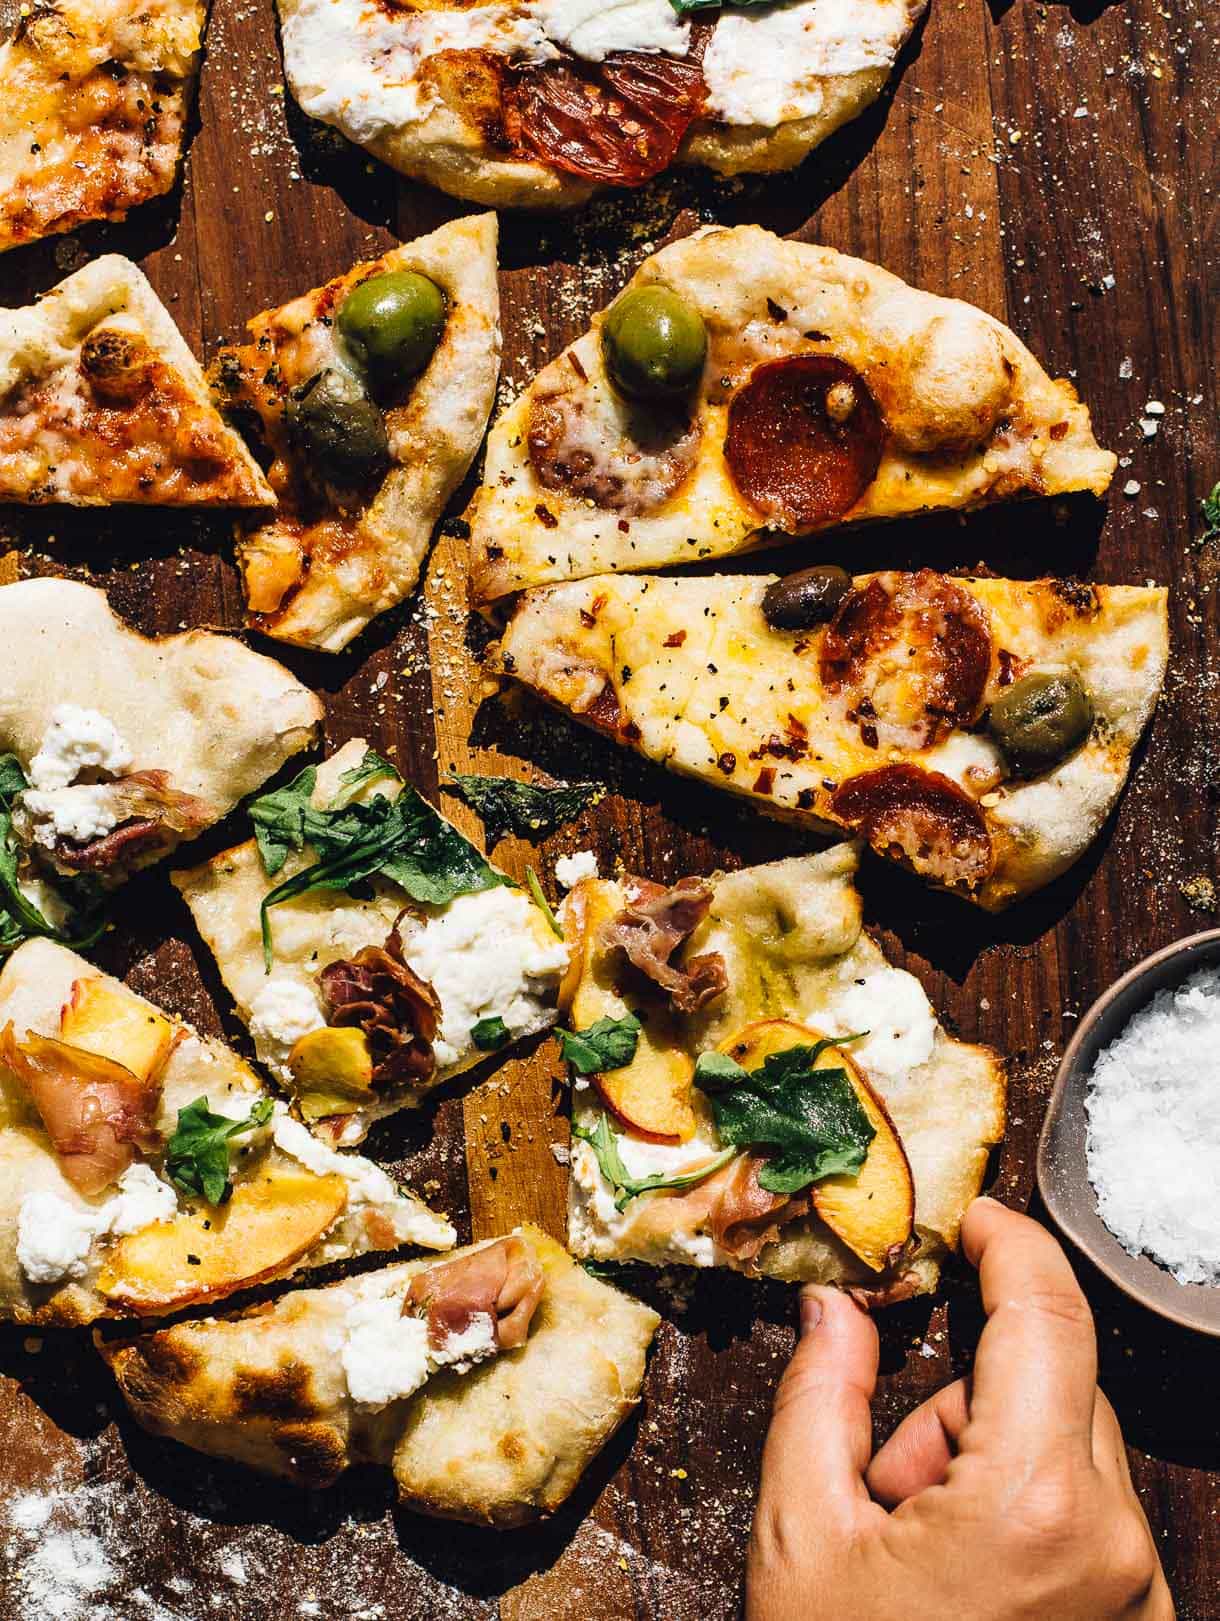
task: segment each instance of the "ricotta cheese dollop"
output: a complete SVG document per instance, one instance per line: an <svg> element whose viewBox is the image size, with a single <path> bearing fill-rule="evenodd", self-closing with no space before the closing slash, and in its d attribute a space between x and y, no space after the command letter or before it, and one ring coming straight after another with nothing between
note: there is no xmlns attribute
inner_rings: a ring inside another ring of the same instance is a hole
<svg viewBox="0 0 1220 1621"><path fill-rule="evenodd" d="M282 1080L287 1081L291 1078L285 1060L298 1039L325 1024L325 1018L317 996L309 984L289 974L272 974L263 984L250 1005L249 1029L260 1058Z"/></svg>
<svg viewBox="0 0 1220 1621"><path fill-rule="evenodd" d="M898 1080L927 1061L933 1050L937 1026L935 1015L919 981L908 972L885 965L849 982L830 1000L810 1011L803 1022L837 1037L866 1032L865 1038L851 1044L849 1051L866 1075L874 1075L883 1083Z"/></svg>
<svg viewBox="0 0 1220 1621"><path fill-rule="evenodd" d="M119 814L107 785L79 784L48 791L28 790L21 796L21 804L31 823L35 841L52 850L60 838L83 844L109 833L117 824Z"/></svg>
<svg viewBox="0 0 1220 1621"><path fill-rule="evenodd" d="M67 787L87 770L115 776L130 770L133 763L132 751L110 720L98 711L71 704L61 704L53 710L50 725L37 752L29 764L28 779L31 787L48 792Z"/></svg>
<svg viewBox="0 0 1220 1621"><path fill-rule="evenodd" d="M380 1408L415 1393L433 1373L444 1367L462 1375L498 1350L495 1320L487 1313L476 1313L462 1334L450 1334L439 1349L431 1347L427 1318L412 1312L402 1314L403 1296L393 1293L359 1299L347 1312L340 1355L350 1396L363 1407Z"/></svg>
<svg viewBox="0 0 1220 1621"><path fill-rule="evenodd" d="M39 1189L23 1198L18 1213L17 1260L30 1282L47 1284L85 1277L94 1240L107 1236L121 1237L161 1221L170 1221L179 1206L174 1188L159 1178L149 1165L139 1163L129 1166L118 1179L118 1193L100 1206L75 1205L54 1192Z"/></svg>
<svg viewBox="0 0 1220 1621"><path fill-rule="evenodd" d="M571 889L584 878L594 878L598 876L598 858L592 850L583 850L559 857L555 862L554 875L557 882L566 889Z"/></svg>

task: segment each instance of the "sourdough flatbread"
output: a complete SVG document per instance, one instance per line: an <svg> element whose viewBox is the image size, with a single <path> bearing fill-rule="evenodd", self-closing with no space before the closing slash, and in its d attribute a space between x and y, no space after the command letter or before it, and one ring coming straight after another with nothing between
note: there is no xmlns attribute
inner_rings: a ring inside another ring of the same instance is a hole
<svg viewBox="0 0 1220 1621"><path fill-rule="evenodd" d="M375 617L401 601L414 587L435 526L481 443L493 401L500 360L499 306L496 273L497 222L493 213L459 219L251 320L249 344L222 352L210 370L218 404L256 415L272 458L268 474L279 500L276 514L243 530L238 550L252 626L278 639L331 651L341 650ZM386 271L419 271L440 286L449 304L444 331L432 357L404 399L390 403L382 413L389 441L390 469L372 490L340 491L318 486L315 471L288 441L284 411L290 392L329 368L351 376L355 364L344 347L333 317L349 292L368 277Z"/></svg>
<svg viewBox="0 0 1220 1621"><path fill-rule="evenodd" d="M706 953L723 955L727 988L699 1011L685 1016L663 1006L642 980L624 974L621 954L589 939L578 976L566 986L574 1026L584 1029L597 1017L619 1018L629 1009L643 1016L644 1030L633 1064L613 1073L618 1081L647 1063L683 1064L688 1077L699 1054L719 1048L761 1020L789 1020L828 1036L846 1037L865 1030L868 1037L845 1048L882 1102L901 1139L914 1187L914 1230L908 1243L880 1270L867 1266L815 1215L784 1223L774 1239L744 1258L727 1251L711 1236L714 1224L698 1185L688 1193L657 1191L640 1194L619 1211L589 1142L573 1141L569 1195L569 1244L577 1257L705 1266L731 1266L755 1275L845 1285L874 1305L934 1290L944 1257L956 1247L961 1216L981 1186L989 1153L1004 1135L1006 1082L1003 1062L992 1049L955 1040L941 1027L917 980L890 965L862 927L860 899L853 882L859 854L845 842L816 855L797 857L712 877L710 911L673 959L679 967ZM602 1117L611 1123L623 1158L634 1175L683 1173L722 1148L710 1107L697 1087L687 1094L696 1116L693 1136L676 1145L649 1143L606 1107L596 1086L577 1081L573 1104L573 1127L593 1131ZM624 881L583 880L565 903L574 933L626 904Z"/></svg>
<svg viewBox="0 0 1220 1621"><path fill-rule="evenodd" d="M544 1291L526 1344L464 1374L438 1372L416 1394L372 1412L353 1403L337 1352L347 1314L366 1292L400 1293L429 1263L411 1262L322 1289L295 1292L239 1318L192 1321L121 1343L97 1342L134 1414L143 1427L199 1450L312 1486L327 1486L349 1465L366 1461L392 1468L402 1504L425 1513L499 1527L518 1526L555 1510L571 1492L587 1465L638 1403L648 1347L660 1319L651 1309L585 1273L551 1238L528 1226L522 1232L545 1269Z"/></svg>
<svg viewBox="0 0 1220 1621"><path fill-rule="evenodd" d="M145 1275L117 1267L114 1241L103 1233L86 1249L79 1266L57 1281L32 1281L17 1254L23 1202L33 1194L53 1195L58 1202L47 1222L90 1218L116 1193L113 1185L94 1198L84 1197L66 1176L39 1115L19 1079L0 1062L0 1316L22 1322L56 1325L84 1324L101 1317L161 1314L304 1268L408 1244L444 1250L456 1241L453 1228L412 1194L395 1189L380 1170L358 1155L319 1159L317 1172L280 1146L279 1138L299 1146L301 1126L285 1134L278 1118L270 1131L254 1135L249 1153L233 1155L235 1193L230 1204L212 1212L210 1229L195 1228L190 1242L202 1283L191 1273L159 1295ZM221 1042L200 1036L182 1021L170 1020L177 1041L166 1060L156 1126L163 1148L138 1159L161 1173L164 1143L174 1131L179 1111L205 1096L212 1111L243 1119L267 1092L248 1065ZM34 939L14 951L0 974L0 1032L11 1023L18 1043L30 1033L57 1038L63 1009L79 983L96 980L158 1017L153 1006L64 947ZM277 1236L263 1221L227 1270L212 1262L235 1210L241 1214L240 1188L280 1187L303 1202L336 1176L348 1184L333 1218L308 1246L275 1262ZM176 1221L192 1207L183 1195ZM347 1174L334 1170L334 1159L345 1165Z"/></svg>
<svg viewBox="0 0 1220 1621"><path fill-rule="evenodd" d="M1117 463L1093 438L1087 410L1067 381L1053 381L1011 331L972 305L916 290L881 268L825 248L744 226L701 230L647 259L627 287L664 285L700 312L707 328L708 354L702 381L679 409L628 402L609 382L603 364L600 315L592 328L548 365L494 424L473 513L472 592L478 602L543 582L727 556L798 533L937 509L965 509L1023 494L1050 496L1080 490L1104 493ZM856 447L865 461L863 473L812 519L769 498L764 511L737 483L749 473L750 494L764 471L774 492L781 456L800 464L800 441L786 442L787 425L804 432L802 365L839 377L851 408L844 423L817 423L823 440L846 441L846 450L823 445L831 473ZM764 388L776 390L740 428L738 465L727 438L733 416Z"/></svg>
<svg viewBox="0 0 1220 1621"><path fill-rule="evenodd" d="M774 577L648 578L610 575L524 593L493 658L493 667L654 761L746 798L753 807L818 830L859 832L881 853L994 911L1051 882L1084 853L1115 804L1162 687L1168 653L1167 594L1164 588L950 577L926 571L860 576L830 625L790 632L769 626L761 602ZM984 727L989 708L1016 679L1041 672L1074 672L1091 700L1094 722L1084 742L1039 776L1018 777ZM829 657L832 636L841 657Z"/></svg>
<svg viewBox="0 0 1220 1621"><path fill-rule="evenodd" d="M373 10L354 0L279 0L286 76L303 111L335 127L397 169L460 196L499 207L575 206L603 185L638 185L673 162L705 166L723 175L790 168L877 98L925 7L924 0L798 0L793 4L677 16L667 0L618 0L596 9L580 0L516 0L468 9L448 6Z"/></svg>
<svg viewBox="0 0 1220 1621"><path fill-rule="evenodd" d="M0 48L0 251L99 219L122 220L132 207L169 191L178 170L189 100L198 66L205 7L201 0L58 0L53 4L24 5L12 36Z"/></svg>
<svg viewBox="0 0 1220 1621"><path fill-rule="evenodd" d="M34 305L0 312L0 501L91 506L119 503L193 507L255 507L275 504L271 489L239 436L224 423L213 405L199 365L140 269L121 255L105 255L67 277Z"/></svg>

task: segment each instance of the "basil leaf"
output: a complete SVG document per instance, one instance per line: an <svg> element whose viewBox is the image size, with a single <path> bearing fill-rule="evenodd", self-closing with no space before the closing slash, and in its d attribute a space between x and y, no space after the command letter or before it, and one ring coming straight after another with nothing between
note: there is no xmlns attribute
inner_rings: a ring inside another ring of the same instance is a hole
<svg viewBox="0 0 1220 1621"><path fill-rule="evenodd" d="M582 1032L557 1031L564 1057L580 1075L587 1075L624 1067L635 1058L642 1022L634 1015L629 1013L618 1019L602 1018Z"/></svg>
<svg viewBox="0 0 1220 1621"><path fill-rule="evenodd" d="M592 781L566 785L542 786L507 777L457 774L442 788L459 796L483 821L489 846L493 845L508 832L528 840L542 838L605 796L605 787Z"/></svg>
<svg viewBox="0 0 1220 1621"><path fill-rule="evenodd" d="M471 1037L475 1045L480 1051L489 1052L496 1051L511 1039L511 1033L501 1016L492 1016L480 1020L472 1026Z"/></svg>
<svg viewBox="0 0 1220 1621"><path fill-rule="evenodd" d="M14 798L28 786L26 775L16 756L10 752L0 756L0 809L7 811L11 809Z"/></svg>
<svg viewBox="0 0 1220 1621"><path fill-rule="evenodd" d="M9 952L31 935L49 938L78 950L94 944L108 925L98 885L85 877L59 879L54 886L72 909L75 928L61 929L52 924L21 889L19 878L24 853L12 829L12 802L28 786L25 774L15 754L0 755L0 953Z"/></svg>
<svg viewBox="0 0 1220 1621"><path fill-rule="evenodd" d="M710 1098L721 1140L738 1146L770 1150L770 1156L758 1174L758 1184L769 1192L793 1194L832 1175L855 1175L863 1164L875 1133L846 1070L840 1066L814 1069L823 1051L859 1039L859 1035L790 1048L770 1055L757 1070L730 1072L721 1055L703 1054L696 1068L695 1081Z"/></svg>
<svg viewBox="0 0 1220 1621"><path fill-rule="evenodd" d="M255 1101L246 1120L236 1120L209 1112L206 1096L199 1098L178 1112L177 1126L167 1145L165 1168L170 1181L182 1192L202 1198L211 1205L218 1205L230 1198L229 1161L229 1143L232 1138L266 1124L272 1115L273 1105L270 1099Z"/></svg>
<svg viewBox="0 0 1220 1621"><path fill-rule="evenodd" d="M634 1178L628 1172L621 1158L617 1138L611 1128L607 1116L603 1113L592 1130L578 1123L572 1125L573 1136L591 1146L603 1176L615 1189L615 1209L621 1212L629 1201L643 1193L657 1189L679 1189L697 1184L727 1164L738 1152L737 1147L729 1147L698 1168L671 1176L655 1173L643 1178Z"/></svg>
<svg viewBox="0 0 1220 1621"><path fill-rule="evenodd" d="M1200 502L1201 513L1207 527L1200 540L1206 542L1220 537L1220 482L1217 482L1208 494Z"/></svg>
<svg viewBox="0 0 1220 1621"><path fill-rule="evenodd" d="M310 764L289 784L251 800L247 807L253 825L258 848L267 877L275 876L283 866L288 854L302 849L305 842L305 818L311 807L311 799L316 787L317 767Z"/></svg>

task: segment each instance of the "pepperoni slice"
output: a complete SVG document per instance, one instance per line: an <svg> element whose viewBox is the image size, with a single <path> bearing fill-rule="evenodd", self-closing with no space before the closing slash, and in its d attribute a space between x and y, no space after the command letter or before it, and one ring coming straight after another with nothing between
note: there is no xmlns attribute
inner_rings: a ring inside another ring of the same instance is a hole
<svg viewBox="0 0 1220 1621"><path fill-rule="evenodd" d="M902 858L917 872L943 884L973 888L988 877L995 863L991 840L981 810L956 783L944 775L907 764L898 764L859 774L844 781L831 795L830 811L859 832L879 854Z"/></svg>
<svg viewBox="0 0 1220 1621"><path fill-rule="evenodd" d="M823 636L820 654L820 678L827 691L842 694L867 746L929 747L955 727L971 723L980 711L992 661L992 637L988 615L974 596L959 583L926 568L916 573L885 572L847 593Z"/></svg>
<svg viewBox="0 0 1220 1621"><path fill-rule="evenodd" d="M741 495L765 516L772 525L792 533L804 532L836 519L853 507L875 476L880 462L886 433L884 420L863 378L845 362L831 355L796 355L758 365L730 402L724 454Z"/></svg>
<svg viewBox="0 0 1220 1621"><path fill-rule="evenodd" d="M556 61L513 69L506 91L507 133L519 148L546 163L590 181L638 187L667 167L673 160L690 124L703 110L707 93L699 60L677 59L642 52L624 51L611 54L600 64L583 62L566 55Z"/></svg>

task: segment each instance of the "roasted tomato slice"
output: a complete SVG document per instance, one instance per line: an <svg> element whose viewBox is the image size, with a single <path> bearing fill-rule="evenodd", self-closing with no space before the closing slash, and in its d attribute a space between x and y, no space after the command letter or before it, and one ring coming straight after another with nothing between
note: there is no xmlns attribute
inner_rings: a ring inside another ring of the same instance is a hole
<svg viewBox="0 0 1220 1621"><path fill-rule="evenodd" d="M886 424L863 378L849 364L831 355L797 355L761 364L734 395L729 408L725 455L739 492L775 526L793 534L807 531L841 516L855 504L876 475L884 445Z"/></svg>
<svg viewBox="0 0 1220 1621"><path fill-rule="evenodd" d="M599 64L579 62L571 57L512 70L506 87L507 133L517 146L543 162L593 182L637 187L665 169L673 160L690 124L702 112L707 92L699 61L629 51L614 53Z"/></svg>
<svg viewBox="0 0 1220 1621"><path fill-rule="evenodd" d="M980 808L951 778L910 765L898 764L852 776L839 785L831 797L830 811L859 832L878 853L904 859L915 871L942 884L974 888L991 874L994 863L993 844Z"/></svg>

